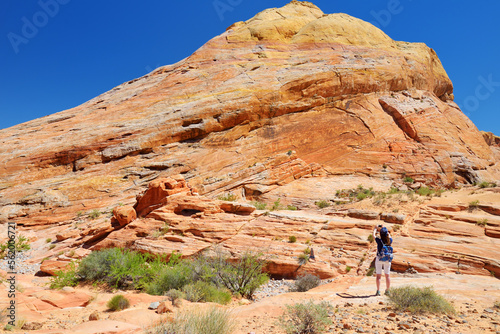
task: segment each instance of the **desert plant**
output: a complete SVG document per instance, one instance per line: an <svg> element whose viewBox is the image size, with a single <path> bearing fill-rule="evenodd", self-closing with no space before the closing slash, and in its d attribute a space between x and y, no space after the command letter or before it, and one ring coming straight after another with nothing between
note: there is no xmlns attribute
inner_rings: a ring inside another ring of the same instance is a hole
<svg viewBox="0 0 500 334"><path fill-rule="evenodd" d="M101 212L99 210L95 209L93 210L89 213L89 218L91 218L93 220L98 218L101 214Z"/></svg>
<svg viewBox="0 0 500 334"><path fill-rule="evenodd" d="M296 211L298 208L295 206L291 205L287 205L286 210Z"/></svg>
<svg viewBox="0 0 500 334"><path fill-rule="evenodd" d="M375 269L374 267L370 267L367 272L366 275L367 276L373 276L374 271L375 273Z"/></svg>
<svg viewBox="0 0 500 334"><path fill-rule="evenodd" d="M278 324L288 334L312 334L323 333L332 323L332 322L328 314L333 308L328 302L322 302L316 305L312 300L306 303L300 303L292 305L287 305L284 313L282 317L280 317Z"/></svg>
<svg viewBox="0 0 500 334"><path fill-rule="evenodd" d="M345 270L347 273L351 271L352 267L348 266L346 266Z"/></svg>
<svg viewBox="0 0 500 334"><path fill-rule="evenodd" d="M367 240L371 243L373 243L375 240L372 233L370 233L367 238Z"/></svg>
<svg viewBox="0 0 500 334"><path fill-rule="evenodd" d="M152 281L147 284L146 288L146 292L150 294L157 295L163 295L168 291L173 289L177 290L181 289L184 285L189 284L193 275L193 268L187 264L181 263L172 267L166 266L162 267L152 280Z"/></svg>
<svg viewBox="0 0 500 334"><path fill-rule="evenodd" d="M325 200L321 200L316 202L315 201L315 205L319 206L318 207L322 209L323 208L329 207L332 204L329 201Z"/></svg>
<svg viewBox="0 0 500 334"><path fill-rule="evenodd" d="M271 211L281 210L282 206L280 202L280 198L277 199L279 200L276 200L273 204L273 205L271 209Z"/></svg>
<svg viewBox="0 0 500 334"><path fill-rule="evenodd" d="M251 201L251 205L252 205L258 210L265 210L267 206L267 204L262 202L257 201L253 201L252 203Z"/></svg>
<svg viewBox="0 0 500 334"><path fill-rule="evenodd" d="M403 178L403 182L408 183L414 183L414 179L408 176L407 176Z"/></svg>
<svg viewBox="0 0 500 334"><path fill-rule="evenodd" d="M50 238L48 238L45 240L47 244L48 243L49 243L53 240Z"/></svg>
<svg viewBox="0 0 500 334"><path fill-rule="evenodd" d="M356 198L360 201L361 201L367 198L369 196L365 193L361 192L357 194Z"/></svg>
<svg viewBox="0 0 500 334"><path fill-rule="evenodd" d="M292 235L293 236L289 236L289 242L291 243L295 243L297 240L296 236Z"/></svg>
<svg viewBox="0 0 500 334"><path fill-rule="evenodd" d="M64 287L72 287L77 285L79 280L79 276L77 275L76 264L72 261L65 270L56 271L54 276L52 276L50 281L50 285L49 285L51 289L61 289Z"/></svg>
<svg viewBox="0 0 500 334"><path fill-rule="evenodd" d="M115 295L112 299L108 301L107 306L110 310L114 311L118 311L123 310L129 307L131 305L130 304L129 300L125 297L123 295L119 294L120 295Z"/></svg>
<svg viewBox="0 0 500 334"><path fill-rule="evenodd" d="M435 192L435 191L429 188L424 186L425 187L420 187L416 192L418 195L423 196L432 196Z"/></svg>
<svg viewBox="0 0 500 334"><path fill-rule="evenodd" d="M222 194L218 196L217 195L217 199L224 201L235 201L237 200L237 196L232 193L228 193L226 194Z"/></svg>
<svg viewBox="0 0 500 334"><path fill-rule="evenodd" d="M497 184L493 182L484 181L482 182L478 185L480 188L484 188L495 187L497 186Z"/></svg>
<svg viewBox="0 0 500 334"><path fill-rule="evenodd" d="M183 292L185 293L186 299L192 302L210 302L217 303L225 305L231 301L232 296L231 292L227 289L223 287L216 287L213 283L202 281L198 281L195 283L189 284L183 287Z"/></svg>
<svg viewBox="0 0 500 334"><path fill-rule="evenodd" d="M29 239L22 235L19 235L18 237L14 239L10 239L5 243L1 245L0 246L0 258L4 258L5 256L8 252L9 248L16 252L16 253L26 251L30 249L31 247L29 243Z"/></svg>
<svg viewBox="0 0 500 334"><path fill-rule="evenodd" d="M241 295L242 297L251 298L257 288L268 281L268 275L262 271L267 262L262 253L254 253L247 251L238 259L230 260L228 255L223 253L220 249L215 249L215 254L211 257L203 255L199 256L193 263L193 270L196 280L204 280L212 283L219 288L224 287L230 290L232 293Z"/></svg>
<svg viewBox="0 0 500 334"><path fill-rule="evenodd" d="M390 302L396 310L407 311L414 313L423 313L427 312L432 313L439 313L454 314L455 311L452 305L446 300L435 292L432 287L427 287L421 288L409 285L391 289L389 297Z"/></svg>
<svg viewBox="0 0 500 334"><path fill-rule="evenodd" d="M488 219L484 218L485 219L481 219L476 222L476 226L477 225L484 227L487 226L488 222Z"/></svg>
<svg viewBox="0 0 500 334"><path fill-rule="evenodd" d="M471 212L479 209L479 200L477 200L469 202L468 209Z"/></svg>
<svg viewBox="0 0 500 334"><path fill-rule="evenodd" d="M171 302L173 306L179 307L181 303L181 299L183 299L187 296L182 291L174 289L172 289L166 292L165 295Z"/></svg>
<svg viewBox="0 0 500 334"><path fill-rule="evenodd" d="M232 334L236 329L236 322L229 311L218 308L211 308L207 310L191 310L177 313L172 322L164 320L158 323L151 329L146 332L149 334Z"/></svg>
<svg viewBox="0 0 500 334"><path fill-rule="evenodd" d="M294 284L290 289L291 291L298 292L305 292L320 285L321 281L319 277L311 274L306 274L308 275L301 276L296 279L298 280L295 280Z"/></svg>
<svg viewBox="0 0 500 334"><path fill-rule="evenodd" d="M298 256L298 261L299 265L303 265L307 263L308 262L310 257L309 256L308 254L304 253L303 253Z"/></svg>

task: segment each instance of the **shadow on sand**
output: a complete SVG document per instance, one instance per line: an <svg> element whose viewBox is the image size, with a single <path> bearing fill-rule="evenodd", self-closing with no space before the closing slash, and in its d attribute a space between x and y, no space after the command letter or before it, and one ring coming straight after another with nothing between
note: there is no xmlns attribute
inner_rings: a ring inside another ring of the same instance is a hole
<svg viewBox="0 0 500 334"><path fill-rule="evenodd" d="M347 299L355 298L368 298L377 296L375 294L367 295L353 295L346 293L337 293L335 294L342 298L349 298Z"/></svg>

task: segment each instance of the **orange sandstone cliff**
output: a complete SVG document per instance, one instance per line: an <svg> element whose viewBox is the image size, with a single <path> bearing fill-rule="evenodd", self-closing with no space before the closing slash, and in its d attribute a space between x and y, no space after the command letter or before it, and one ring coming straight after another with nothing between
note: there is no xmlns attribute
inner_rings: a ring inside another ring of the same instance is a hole
<svg viewBox="0 0 500 334"><path fill-rule="evenodd" d="M114 246L124 246L154 253L179 250L186 256L193 255L215 243L220 243L236 255L246 246L259 247L277 256L267 270L277 275L293 275L299 269L293 254L302 252L306 240L316 242L318 258L345 260L311 264L311 271L330 278L351 262L345 252L356 251L355 265L363 255L359 249L370 247L366 237L374 223L439 225L430 230L406 226L402 231L407 248L406 256L400 257L399 270L406 270L408 260L413 258L411 250L429 242L429 234L450 230L441 207L412 208L404 218L383 216L384 212L375 212L369 222L366 215L345 211L322 215L293 213L257 215L244 200L283 201L305 209L318 200L335 198L335 191L362 182L379 190L387 190L408 175L422 185L446 188L499 178L498 158L499 148L494 136L483 135L453 101L453 86L435 52L424 44L395 41L373 25L344 14L325 14L312 3L293 1L284 7L269 9L244 22L237 22L181 62L159 68L145 76L125 83L77 107L0 131L0 222L15 221L23 230L58 234L60 245L95 249ZM451 244L459 242L456 235L473 233L477 250L467 263L472 273L500 272L499 258L491 255L498 246L499 228L491 212L489 235L464 214L458 217L460 232L453 233ZM445 243L418 266L423 271L454 270L457 257L467 255L460 245L454 248ZM178 233L150 239L150 234L161 229L166 221ZM216 196L230 192L242 201L239 205L215 200ZM114 214L114 220L102 215L94 221L85 218L93 209ZM283 248L283 240L293 233L300 242ZM439 252L439 262L432 262L431 257ZM486 241L486 250L478 249Z"/></svg>

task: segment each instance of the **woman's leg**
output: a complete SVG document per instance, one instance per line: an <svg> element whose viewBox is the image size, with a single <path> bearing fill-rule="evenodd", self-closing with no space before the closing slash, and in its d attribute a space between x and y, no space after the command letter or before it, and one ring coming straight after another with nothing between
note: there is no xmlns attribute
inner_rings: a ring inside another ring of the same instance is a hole
<svg viewBox="0 0 500 334"><path fill-rule="evenodd" d="M389 274L385 274L386 286L386 290L389 290L390 288L390 276Z"/></svg>
<svg viewBox="0 0 500 334"><path fill-rule="evenodd" d="M382 264L377 258L375 262L376 276L376 282L377 292L381 291L380 290L380 284L382 273Z"/></svg>

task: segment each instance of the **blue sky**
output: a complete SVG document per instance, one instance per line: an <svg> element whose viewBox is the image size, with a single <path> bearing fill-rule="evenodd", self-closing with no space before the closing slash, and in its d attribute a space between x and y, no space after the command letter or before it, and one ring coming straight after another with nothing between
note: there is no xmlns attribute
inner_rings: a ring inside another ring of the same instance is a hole
<svg viewBox="0 0 500 334"><path fill-rule="evenodd" d="M133 1L58 0L1 0L0 8L0 129L74 107L126 81L144 75L159 66L174 63L188 56L207 41L222 32L234 22L248 19L266 8L283 6L290 1L237 0L168 1L164 0ZM396 40L425 43L435 49L455 87L455 100L480 129L500 134L499 112L500 108L500 26L499 21L500 1L489 1L381 0L350 1L316 0L314 3L326 13L343 12L375 24Z"/></svg>

